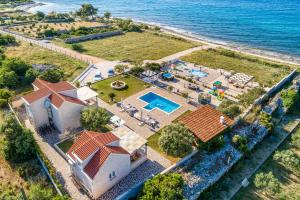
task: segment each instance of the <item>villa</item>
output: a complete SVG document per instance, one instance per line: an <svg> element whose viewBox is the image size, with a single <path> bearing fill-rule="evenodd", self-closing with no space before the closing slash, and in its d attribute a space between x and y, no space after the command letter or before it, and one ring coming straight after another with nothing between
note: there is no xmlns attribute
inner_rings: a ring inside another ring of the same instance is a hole
<svg viewBox="0 0 300 200"><path fill-rule="evenodd" d="M82 132L80 136L75 141L67 153L68 160L74 180L88 192L92 198L97 198L111 188L141 164L147 160L147 151L146 140L125 126L122 126L109 133L102 133L87 131Z"/></svg>
<svg viewBox="0 0 300 200"><path fill-rule="evenodd" d="M70 83L65 81L56 83L52 83L42 80L38 79L33 82L34 91L22 97L23 102L25 103L25 107L27 115L31 123L37 128L42 127L46 125L55 127L57 129L62 133L70 129L74 129L80 127L80 113L83 108L89 104L88 99L84 99L80 98L81 94L77 91L86 92L86 90L79 90ZM96 94L89 96L91 98L98 94Z"/></svg>
<svg viewBox="0 0 300 200"><path fill-rule="evenodd" d="M221 112L213 108L213 107L209 105L205 105L198 108L198 109L183 117L180 121L182 123L199 139L204 142L208 142L209 141L220 134L235 123L234 122L233 120L226 116Z"/></svg>

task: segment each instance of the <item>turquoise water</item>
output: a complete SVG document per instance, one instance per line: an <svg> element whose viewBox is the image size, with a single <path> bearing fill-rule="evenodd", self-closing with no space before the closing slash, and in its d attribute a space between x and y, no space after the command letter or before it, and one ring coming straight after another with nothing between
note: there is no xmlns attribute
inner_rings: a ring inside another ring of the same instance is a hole
<svg viewBox="0 0 300 200"><path fill-rule="evenodd" d="M147 109L145 110L150 111L157 108L169 114L173 112L179 108L180 106L180 105L176 103L158 95L152 92L150 92L140 97L140 101L141 100L149 104L147 104L147 105L142 108Z"/></svg>
<svg viewBox="0 0 300 200"><path fill-rule="evenodd" d="M293 55L300 56L300 0L112 0L106 1L92 0L88 1L80 0L45 0L43 1L51 4L34 9L49 12L53 10L58 11L73 11L79 7L81 3L88 2L97 6L100 12L109 11L115 16L131 18L137 20L149 22L154 22L188 32L197 35L227 42L240 44Z"/></svg>
<svg viewBox="0 0 300 200"><path fill-rule="evenodd" d="M204 72L200 71L202 70L197 69L193 69L189 71L189 73L195 76L197 76L201 78L209 76L208 75L208 74Z"/></svg>

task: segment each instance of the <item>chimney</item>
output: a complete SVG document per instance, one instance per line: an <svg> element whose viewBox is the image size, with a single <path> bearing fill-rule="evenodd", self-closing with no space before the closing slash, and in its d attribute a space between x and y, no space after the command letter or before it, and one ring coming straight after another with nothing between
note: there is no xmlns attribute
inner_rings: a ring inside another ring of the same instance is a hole
<svg viewBox="0 0 300 200"><path fill-rule="evenodd" d="M223 125L225 125L225 120L224 116L221 116L220 119L220 123Z"/></svg>

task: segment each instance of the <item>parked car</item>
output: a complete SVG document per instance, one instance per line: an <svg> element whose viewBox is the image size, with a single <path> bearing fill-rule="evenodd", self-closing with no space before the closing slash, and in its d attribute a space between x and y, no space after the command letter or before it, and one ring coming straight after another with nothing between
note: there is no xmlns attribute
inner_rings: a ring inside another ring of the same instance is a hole
<svg viewBox="0 0 300 200"><path fill-rule="evenodd" d="M99 71L98 70L95 74L95 75L93 79L94 82L102 80L101 72Z"/></svg>
<svg viewBox="0 0 300 200"><path fill-rule="evenodd" d="M108 76L110 77L115 75L115 73L113 69L109 69L108 72Z"/></svg>

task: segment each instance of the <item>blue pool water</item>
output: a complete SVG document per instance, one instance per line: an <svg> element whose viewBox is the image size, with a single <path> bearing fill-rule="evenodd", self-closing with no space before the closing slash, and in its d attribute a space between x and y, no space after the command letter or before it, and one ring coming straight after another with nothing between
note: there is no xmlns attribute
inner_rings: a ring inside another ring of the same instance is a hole
<svg viewBox="0 0 300 200"><path fill-rule="evenodd" d="M204 72L203 72L200 70L197 69L193 69L189 71L189 73L195 76L197 76L201 78L203 77L207 77L208 74Z"/></svg>
<svg viewBox="0 0 300 200"><path fill-rule="evenodd" d="M174 76L170 73L165 73L164 72L163 77L168 78L172 78Z"/></svg>
<svg viewBox="0 0 300 200"><path fill-rule="evenodd" d="M147 109L145 110L150 111L157 108L169 114L181 107L182 106L178 104L165 98L158 95L152 92L150 92L138 98L141 100L148 103L147 105L142 108Z"/></svg>
<svg viewBox="0 0 300 200"><path fill-rule="evenodd" d="M77 9L84 3L91 3L98 7L100 13L107 11L111 12L113 16L131 18L142 21L153 22L178 30L182 30L200 37L206 37L231 43L238 44L270 50L300 56L300 0L111 0L107 1L91 0L36 0L47 3L45 6L37 7L33 7L32 11L40 10L45 12L58 11L73 12Z"/></svg>

